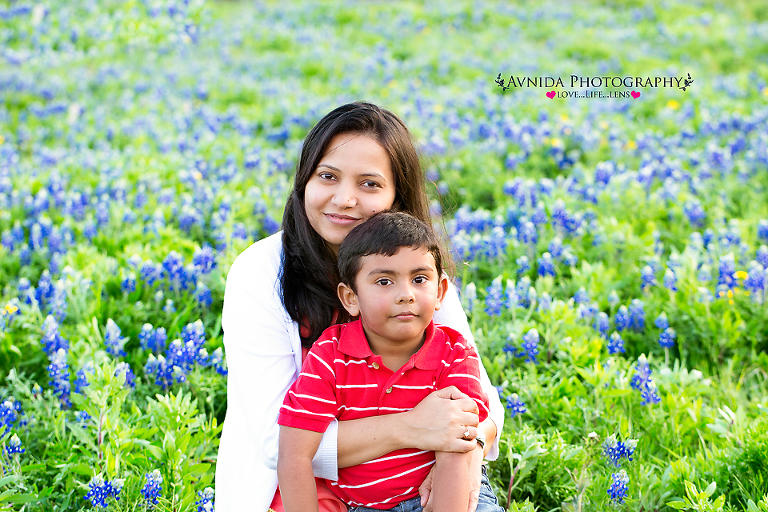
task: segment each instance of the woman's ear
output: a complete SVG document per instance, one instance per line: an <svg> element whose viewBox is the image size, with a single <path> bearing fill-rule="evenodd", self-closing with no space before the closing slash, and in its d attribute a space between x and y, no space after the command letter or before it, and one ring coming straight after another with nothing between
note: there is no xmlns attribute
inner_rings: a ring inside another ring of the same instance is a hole
<svg viewBox="0 0 768 512"><path fill-rule="evenodd" d="M343 306L352 318L359 315L359 309L357 301L357 295L349 286L342 282L337 286L337 294Z"/></svg>
<svg viewBox="0 0 768 512"><path fill-rule="evenodd" d="M445 273L443 273L440 278L438 286L437 295L437 301L435 307L435 311L439 310L442 306L443 301L445 297L448 287L448 279Z"/></svg>

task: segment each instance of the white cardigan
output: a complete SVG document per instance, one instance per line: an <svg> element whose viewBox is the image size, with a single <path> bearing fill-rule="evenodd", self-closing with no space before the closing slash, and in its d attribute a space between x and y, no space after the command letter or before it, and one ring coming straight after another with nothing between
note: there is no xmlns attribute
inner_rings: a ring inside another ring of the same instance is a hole
<svg viewBox="0 0 768 512"><path fill-rule="evenodd" d="M228 368L227 409L218 455L215 479L215 503L217 512L265 512L272 500L278 483L276 471L279 427L276 419L285 394L298 375L302 365L302 352L298 324L292 320L282 305L278 278L282 252L282 231L253 244L239 255L231 266L227 277L222 318L225 351ZM313 462L315 476L337 480L337 446L338 426L336 420L328 426ZM443 306L435 315L435 322L447 325L459 331L474 345L473 338L454 286L450 284ZM497 426L497 435L487 459L494 460L498 455L498 443L503 425L505 411L485 370L481 365L483 388L490 398L491 418Z"/></svg>

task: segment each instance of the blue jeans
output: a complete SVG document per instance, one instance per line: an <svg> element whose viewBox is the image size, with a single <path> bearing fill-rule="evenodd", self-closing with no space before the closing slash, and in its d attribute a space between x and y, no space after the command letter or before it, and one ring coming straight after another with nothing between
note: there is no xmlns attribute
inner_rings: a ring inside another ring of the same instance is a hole
<svg viewBox="0 0 768 512"><path fill-rule="evenodd" d="M498 501L491 488L487 474L485 464L482 468L481 486L479 496L479 500L476 512L505 512L498 504ZM348 512L422 512L422 508L420 504L420 497L418 496L402 502L394 507L386 510L363 507L350 507Z"/></svg>

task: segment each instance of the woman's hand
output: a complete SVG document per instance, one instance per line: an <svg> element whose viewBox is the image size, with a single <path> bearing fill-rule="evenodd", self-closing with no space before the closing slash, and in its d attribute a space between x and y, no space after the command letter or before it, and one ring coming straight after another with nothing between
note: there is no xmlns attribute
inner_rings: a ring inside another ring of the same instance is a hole
<svg viewBox="0 0 768 512"><path fill-rule="evenodd" d="M423 450L453 452L467 452L475 448L476 444L473 439L477 436L478 416L478 408L476 402L453 386L430 393L415 407L403 415L406 426L404 434L408 436L407 446L418 448ZM464 435L469 430L469 435L465 440Z"/></svg>
<svg viewBox="0 0 768 512"><path fill-rule="evenodd" d="M481 484L483 452L481 448L476 448L473 453L471 465L469 471L470 479L470 491L468 508L468 512L475 512L478 505ZM432 494L434 465L419 488L419 491L423 512L433 512L432 501Z"/></svg>

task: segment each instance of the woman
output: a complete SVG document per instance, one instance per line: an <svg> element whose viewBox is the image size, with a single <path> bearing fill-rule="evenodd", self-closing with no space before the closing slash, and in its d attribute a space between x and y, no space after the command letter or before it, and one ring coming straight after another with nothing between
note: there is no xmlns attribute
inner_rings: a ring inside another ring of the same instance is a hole
<svg viewBox="0 0 768 512"><path fill-rule="evenodd" d="M277 478L278 412L285 393L300 372L303 355L327 326L348 320L336 294L337 283L336 256L339 245L349 231L378 211L389 209L405 211L430 224L428 204L418 157L406 126L393 114L369 103L353 103L339 107L324 117L309 133L303 145L292 192L286 204L281 232L253 244L236 258L228 274L222 319L228 367L228 404L219 451L216 474L216 507L218 512L266 511L276 498ZM496 392L483 369L483 387L491 400L491 417L478 426L475 403L452 388L432 393L412 411L330 424L314 460L315 476L335 480L338 468L363 463L398 449L412 447L428 450L467 451L474 448L477 434L489 440L485 447L487 459L496 458L504 411ZM455 288L452 284L442 308L433 319L458 330L474 343ZM477 482L473 482L475 496L495 500L487 487L480 488L480 460L477 456ZM428 497L430 481L422 485L422 497Z"/></svg>

